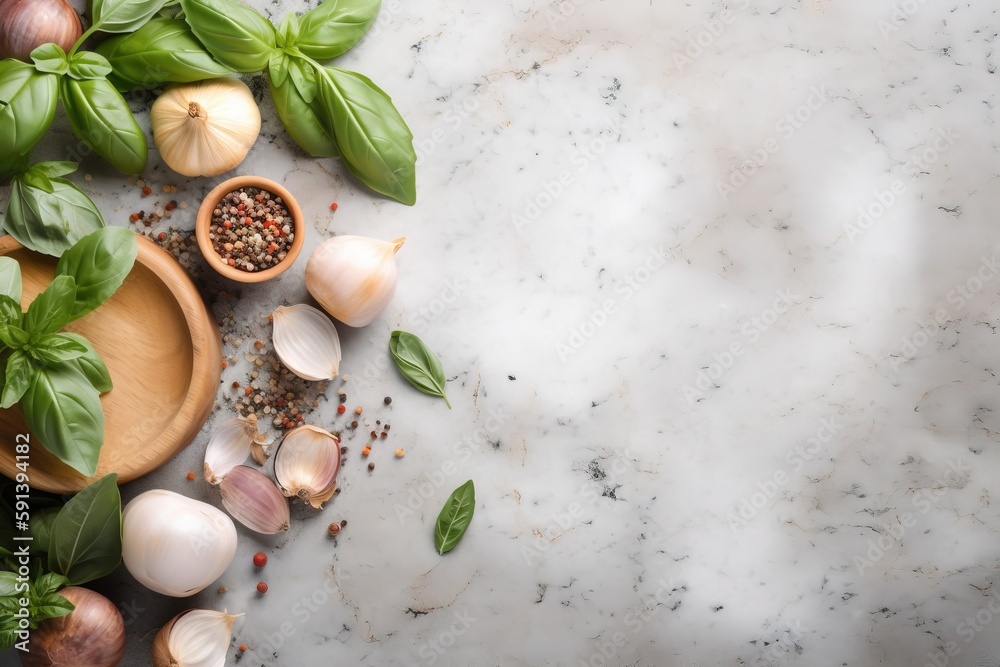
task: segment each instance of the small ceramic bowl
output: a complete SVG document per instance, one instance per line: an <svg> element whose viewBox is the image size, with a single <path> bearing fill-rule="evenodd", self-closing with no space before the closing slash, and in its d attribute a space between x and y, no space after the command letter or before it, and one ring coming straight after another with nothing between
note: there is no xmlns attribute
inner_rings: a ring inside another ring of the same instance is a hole
<svg viewBox="0 0 1000 667"><path fill-rule="evenodd" d="M287 189L272 180L256 176L242 176L227 180L216 187L205 197L198 212L195 225L196 238L200 249L209 266L221 275L238 282L249 283L263 282L277 276L290 267L300 253L304 243L305 229L305 220L297 202ZM209 236L211 221L215 209L219 203L227 194L248 187L258 188L280 197L291 215L294 239L283 260L274 266L264 270L252 272L233 267L222 261L220 256L215 250Z"/></svg>

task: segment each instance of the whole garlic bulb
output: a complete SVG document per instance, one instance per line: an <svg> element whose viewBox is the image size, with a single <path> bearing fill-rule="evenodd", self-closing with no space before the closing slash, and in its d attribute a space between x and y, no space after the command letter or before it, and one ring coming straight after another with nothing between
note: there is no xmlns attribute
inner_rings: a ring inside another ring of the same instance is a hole
<svg viewBox="0 0 1000 667"><path fill-rule="evenodd" d="M185 176L214 176L234 168L242 162L259 135L261 124L260 113L250 89L237 78L224 78L171 86L155 101L151 109L150 118L154 141L163 159L171 169Z"/></svg>
<svg viewBox="0 0 1000 667"><path fill-rule="evenodd" d="M30 53L37 47L47 43L55 43L68 53L83 33L80 18L75 9L64 0L0 0L0 59L13 58L29 62Z"/></svg>
<svg viewBox="0 0 1000 667"><path fill-rule="evenodd" d="M308 291L330 315L347 325L354 327L362 327L372 322L384 309L395 294L397 279L395 255L405 242L405 237L389 242L365 237L345 235L333 237L319 246L310 256L305 273L305 280Z"/></svg>
<svg viewBox="0 0 1000 667"><path fill-rule="evenodd" d="M243 615L231 615L225 612L196 609L182 612L169 621L158 633L153 643L153 667L224 667L232 637L232 628L236 620Z"/></svg>
<svg viewBox="0 0 1000 667"><path fill-rule="evenodd" d="M201 591L215 581L229 566L235 555L237 544L237 533L232 520L216 507L166 490L150 490L139 495L127 504L122 513L123 550L122 557L127 570L142 584L154 591L174 597L186 597Z"/></svg>

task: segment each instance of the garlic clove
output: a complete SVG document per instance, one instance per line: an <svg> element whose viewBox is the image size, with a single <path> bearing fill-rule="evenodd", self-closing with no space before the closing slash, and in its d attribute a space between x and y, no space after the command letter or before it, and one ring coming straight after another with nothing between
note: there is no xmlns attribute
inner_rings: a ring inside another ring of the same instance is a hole
<svg viewBox="0 0 1000 667"><path fill-rule="evenodd" d="M340 441L336 436L315 426L303 425L289 432L284 438L276 453L274 465L275 476L284 495L289 497L296 496L317 509L321 509L323 503L331 498L336 488L336 478L341 460Z"/></svg>
<svg viewBox="0 0 1000 667"><path fill-rule="evenodd" d="M353 327L362 327L372 322L384 309L394 296L397 283L397 271L395 255L405 242L405 238L398 238L391 242L359 236L344 235L328 239L312 253L307 264L305 275L307 289L326 311L339 321Z"/></svg>
<svg viewBox="0 0 1000 667"><path fill-rule="evenodd" d="M220 489L224 506L234 518L251 530L265 534L272 534L289 530L290 516L289 503L274 482L265 475L251 468L241 465L233 468L220 484Z"/></svg>
<svg viewBox="0 0 1000 667"><path fill-rule="evenodd" d="M204 465L204 475L209 484L217 484L236 466L244 463L248 454L253 454L256 461L258 455L256 450L260 450L260 455L266 460L266 448L270 443L270 439L258 430L257 415L251 414L245 418L238 418L230 420L214 431L206 449ZM258 461L262 465L264 461Z"/></svg>
<svg viewBox="0 0 1000 667"><path fill-rule="evenodd" d="M236 620L244 614L233 615L223 612L196 609L182 612L169 621L158 633L153 643L153 667L224 667L232 637L232 628Z"/></svg>
<svg viewBox="0 0 1000 667"><path fill-rule="evenodd" d="M231 564L237 549L237 532L232 520L218 508L167 490L155 489L141 494L127 504L122 513L122 559L129 572L142 584L153 591L176 597L186 597L201 591L217 579Z"/></svg>
<svg viewBox="0 0 1000 667"><path fill-rule="evenodd" d="M338 375L341 358L341 347L338 333L332 321L321 311L308 305L301 304L288 307L278 307L273 314L273 342L276 353L283 364L291 371L301 378L312 381L332 379Z"/></svg>

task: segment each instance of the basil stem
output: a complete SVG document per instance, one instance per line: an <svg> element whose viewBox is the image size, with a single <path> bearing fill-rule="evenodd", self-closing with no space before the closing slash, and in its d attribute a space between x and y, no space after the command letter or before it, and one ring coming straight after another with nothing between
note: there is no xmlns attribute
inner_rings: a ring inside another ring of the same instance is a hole
<svg viewBox="0 0 1000 667"><path fill-rule="evenodd" d="M475 507L475 492L473 480L468 480L466 483L456 489L447 500L437 519L435 526L435 547L440 555L452 551L464 535L473 518Z"/></svg>
<svg viewBox="0 0 1000 667"><path fill-rule="evenodd" d="M391 333L389 345L390 351L397 366L402 374L414 387L427 394L443 398L450 409L450 403L445 394L445 378L443 368L439 360L420 338L407 332L397 330Z"/></svg>

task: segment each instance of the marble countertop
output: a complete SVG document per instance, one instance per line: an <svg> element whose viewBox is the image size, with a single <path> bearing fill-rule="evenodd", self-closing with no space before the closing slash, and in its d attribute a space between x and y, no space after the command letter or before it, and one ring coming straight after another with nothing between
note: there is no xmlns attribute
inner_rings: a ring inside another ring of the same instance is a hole
<svg viewBox="0 0 1000 667"><path fill-rule="evenodd" d="M120 604L129 630L125 666L146 665L155 630L181 609L198 607L244 612L227 665L620 665L997 666L1000 662L1000 516L992 505L1000 462L996 330L1000 326L997 159L998 12L991 2L934 3L921 0L678 3L642 0L521 0L465 4L385 0L377 28L339 64L366 73L392 95L417 138L419 202L410 208L370 195L331 160L308 159L283 133L269 98L262 96L263 137L236 172L278 179L297 194L311 224L306 252L332 233L406 238L398 294L383 316L364 330L342 331L349 403L393 424L387 447L406 447L403 460L381 449L370 474L351 437L339 495L321 512L296 507L290 533L267 539L240 528L239 555L216 587L187 600L166 599L140 587L123 569L95 586ZM278 305L306 300L301 260L288 273L227 303L247 337L225 351L240 360L225 370L217 413L191 446L159 470L121 489L125 501L150 488L168 488L220 505L216 490L184 476L199 468L212 423L232 415L226 385L247 378L255 321ZM443 358L453 409L408 387L390 364L385 342L396 327L419 333ZM434 552L431 527L448 493L468 478L477 483L476 519L459 547L442 558ZM88 157L84 186L116 225L147 202L124 178ZM154 151L146 178L153 186L174 183L189 206L170 221L190 229L197 200L221 178L190 181L169 173ZM38 156L64 157L72 139L63 120ZM258 596L251 554L266 551L269 593ZM253 0L276 17L307 2ZM337 427L333 402L322 404L310 420ZM325 534L329 521L350 521L336 541ZM146 99L136 96L132 106L145 120Z"/></svg>

